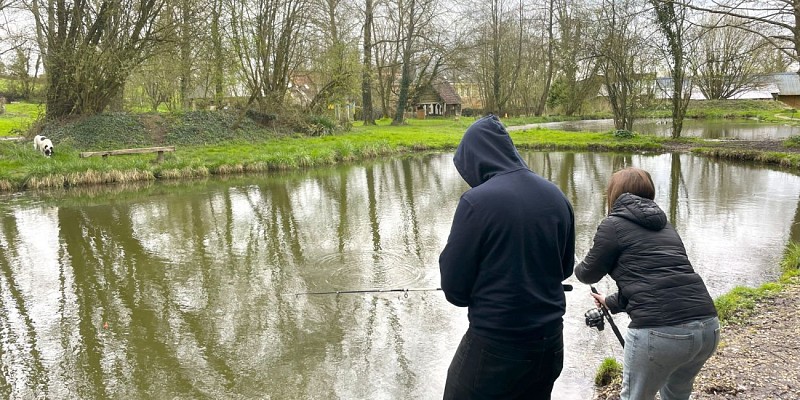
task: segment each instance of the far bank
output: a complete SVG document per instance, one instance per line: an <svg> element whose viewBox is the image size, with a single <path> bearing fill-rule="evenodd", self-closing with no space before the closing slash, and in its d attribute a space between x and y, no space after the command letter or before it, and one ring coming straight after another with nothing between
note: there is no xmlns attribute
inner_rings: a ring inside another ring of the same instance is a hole
<svg viewBox="0 0 800 400"><path fill-rule="evenodd" d="M456 148L464 131L476 118L444 119L409 119L404 126L392 126L389 120L380 120L374 127L359 124L341 129L325 119L303 119L286 123L287 129L275 129L272 118L252 116L242 118L234 113L215 111L197 111L177 114L103 114L79 120L46 126L39 131L54 142L56 149L53 158L46 158L35 151L29 140L0 142L0 190L9 191L186 178L319 167L386 156L431 151L447 151ZM755 145L734 141L718 141L693 138L674 139L643 134L615 134L611 132L570 132L546 129L512 130L511 134L518 148L535 150L638 152L692 151L717 158L755 161L796 170L800 167L795 140L762 141ZM132 149L154 146L174 146L175 152L166 153L161 161L152 153L80 158L81 152ZM532 120L522 118L503 119L507 125L524 125Z"/></svg>

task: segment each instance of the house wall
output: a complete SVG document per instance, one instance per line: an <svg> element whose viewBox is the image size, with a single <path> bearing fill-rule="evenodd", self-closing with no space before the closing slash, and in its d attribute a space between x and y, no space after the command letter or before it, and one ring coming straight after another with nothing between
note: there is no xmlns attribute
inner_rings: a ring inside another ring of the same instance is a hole
<svg viewBox="0 0 800 400"><path fill-rule="evenodd" d="M779 95L777 99L777 100L782 102L789 106L790 107L800 109L800 95Z"/></svg>

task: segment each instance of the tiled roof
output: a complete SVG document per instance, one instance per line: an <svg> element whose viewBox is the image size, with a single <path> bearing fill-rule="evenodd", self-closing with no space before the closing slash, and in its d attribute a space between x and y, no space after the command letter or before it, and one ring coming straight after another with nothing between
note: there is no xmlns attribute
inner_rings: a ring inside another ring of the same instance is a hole
<svg viewBox="0 0 800 400"><path fill-rule="evenodd" d="M460 96L457 93L454 88L450 83L446 82L442 82L435 85L435 89L442 100L445 104L461 104L462 101Z"/></svg>

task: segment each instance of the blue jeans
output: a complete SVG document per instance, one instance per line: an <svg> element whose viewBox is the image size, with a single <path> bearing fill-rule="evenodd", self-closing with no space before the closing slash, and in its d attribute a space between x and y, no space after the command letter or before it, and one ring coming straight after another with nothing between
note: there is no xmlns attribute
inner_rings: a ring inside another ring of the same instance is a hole
<svg viewBox="0 0 800 400"><path fill-rule="evenodd" d="M468 330L461 342L449 367L443 399L448 400L479 399L502 399L549 400L554 383L562 371L563 365L563 337L561 332L553 336L523 343L512 343L495 341L475 334Z"/></svg>
<svg viewBox="0 0 800 400"><path fill-rule="evenodd" d="M662 400L689 399L695 378L706 361L716 350L720 337L719 321L716 316L708 319L695 321L674 326L637 329L628 329L625 342L623 377L621 400L652 400L659 391Z"/></svg>

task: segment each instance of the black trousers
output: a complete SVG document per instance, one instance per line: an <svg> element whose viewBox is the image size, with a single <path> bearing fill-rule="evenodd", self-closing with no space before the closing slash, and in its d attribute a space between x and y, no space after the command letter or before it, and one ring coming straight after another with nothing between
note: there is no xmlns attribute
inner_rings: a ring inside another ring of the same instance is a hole
<svg viewBox="0 0 800 400"><path fill-rule="evenodd" d="M468 330L462 340L449 367L443 400L492 399L504 399L549 400L554 383L561 373L563 366L563 337L561 332L553 336L523 343L513 343L496 341L474 334Z"/></svg>

